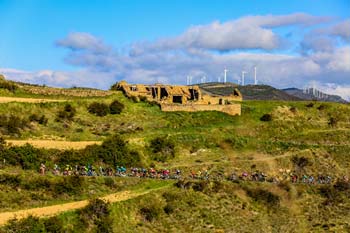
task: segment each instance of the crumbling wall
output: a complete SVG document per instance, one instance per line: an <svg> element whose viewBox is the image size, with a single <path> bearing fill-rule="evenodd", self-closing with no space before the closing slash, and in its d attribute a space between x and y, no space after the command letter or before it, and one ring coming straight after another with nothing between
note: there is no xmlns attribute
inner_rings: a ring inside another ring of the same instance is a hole
<svg viewBox="0 0 350 233"><path fill-rule="evenodd" d="M161 110L170 112L175 111L184 111L188 112L205 111L218 111L226 113L230 115L241 115L241 105L239 104L219 105L211 105L191 104L182 105L178 104L161 104Z"/></svg>

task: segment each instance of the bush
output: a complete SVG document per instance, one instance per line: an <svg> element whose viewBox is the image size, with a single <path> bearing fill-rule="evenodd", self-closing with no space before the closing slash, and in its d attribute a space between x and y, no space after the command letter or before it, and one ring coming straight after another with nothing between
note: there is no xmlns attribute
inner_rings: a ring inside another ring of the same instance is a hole
<svg viewBox="0 0 350 233"><path fill-rule="evenodd" d="M38 149L29 144L27 144L23 146L16 146L8 148L4 150L0 153L0 158L1 160L6 159L7 163L15 166L21 166L23 170L24 169L35 169L35 170L39 167L41 162L46 160L48 156L45 152L47 151L39 149Z"/></svg>
<svg viewBox="0 0 350 233"><path fill-rule="evenodd" d="M69 121L73 120L74 117L76 113L76 109L71 105L70 104L66 104L63 110L60 110L57 115L57 120L59 121L63 120L67 120Z"/></svg>
<svg viewBox="0 0 350 233"><path fill-rule="evenodd" d="M86 224L83 225L90 225L90 227L93 223L96 227L90 232L103 232L105 233L112 232L112 220L110 217L110 204L100 199L92 199L86 207L80 211L79 210L80 215L80 219Z"/></svg>
<svg viewBox="0 0 350 233"><path fill-rule="evenodd" d="M127 147L127 143L118 135L114 135L103 142L102 145L91 146L86 148L82 153L85 157L92 158L92 161L96 161L101 160L106 164L112 165L113 167L117 164L127 166L137 166L141 165L141 158L140 154L136 151L129 150Z"/></svg>
<svg viewBox="0 0 350 233"><path fill-rule="evenodd" d="M37 123L42 125L46 125L48 121L48 118L45 117L45 115L42 115L40 116L36 114L33 114L29 116L29 121L32 122L37 122Z"/></svg>
<svg viewBox="0 0 350 233"><path fill-rule="evenodd" d="M159 200L152 198L153 199L148 199L146 203L146 200L145 202L140 209L140 213L144 218L144 220L151 222L156 219L164 212L164 208L162 204L162 203L159 202Z"/></svg>
<svg viewBox="0 0 350 233"><path fill-rule="evenodd" d="M308 108L312 108L314 105L314 103L310 103L305 106Z"/></svg>
<svg viewBox="0 0 350 233"><path fill-rule="evenodd" d="M25 128L28 127L28 123L26 120L14 115L10 115L8 116L4 115L0 115L0 130L5 134L20 134L20 130Z"/></svg>
<svg viewBox="0 0 350 233"><path fill-rule="evenodd" d="M169 139L167 139L162 137L158 137L150 141L150 146L149 146L152 152L156 154L152 155L152 159L157 161L164 162L169 159L172 158L174 158L175 154L175 144Z"/></svg>
<svg viewBox="0 0 350 233"><path fill-rule="evenodd" d="M293 156L291 159L292 162L296 168L296 170L302 170L307 166L311 164L311 163L308 159L308 158L301 156L303 157Z"/></svg>
<svg viewBox="0 0 350 233"><path fill-rule="evenodd" d="M335 117L330 117L328 123L328 125L332 127L336 127L338 123L339 120Z"/></svg>
<svg viewBox="0 0 350 233"><path fill-rule="evenodd" d="M276 207L274 206L279 206L280 202L280 197L270 192L270 191L258 188L254 189L249 189L247 190L247 194L256 201L259 202L261 202L269 206Z"/></svg>
<svg viewBox="0 0 350 233"><path fill-rule="evenodd" d="M123 110L125 108L124 104L123 104L117 100L116 100L112 102L109 107L109 110L111 114L120 114Z"/></svg>
<svg viewBox="0 0 350 233"><path fill-rule="evenodd" d="M53 190L56 196L62 194L78 194L82 193L85 182L84 178L79 176L65 176L64 179L61 180L57 183L52 186L52 192Z"/></svg>
<svg viewBox="0 0 350 233"><path fill-rule="evenodd" d="M108 105L104 103L92 102L94 103L91 103L88 107L88 112L92 114L95 114L97 116L106 116L110 111Z"/></svg>
<svg viewBox="0 0 350 233"><path fill-rule="evenodd" d="M45 226L41 223L38 217L29 216L29 217L20 220L16 219L12 219L6 224L4 228L5 232L18 232L23 233L42 232L46 232L45 230Z"/></svg>
<svg viewBox="0 0 350 233"><path fill-rule="evenodd" d="M6 89L12 92L15 92L16 88L17 90L17 85L11 82L5 80L3 76L1 74L0 76L0 88Z"/></svg>
<svg viewBox="0 0 350 233"><path fill-rule="evenodd" d="M264 114L260 119L260 120L265 122L272 121L272 115L270 114Z"/></svg>

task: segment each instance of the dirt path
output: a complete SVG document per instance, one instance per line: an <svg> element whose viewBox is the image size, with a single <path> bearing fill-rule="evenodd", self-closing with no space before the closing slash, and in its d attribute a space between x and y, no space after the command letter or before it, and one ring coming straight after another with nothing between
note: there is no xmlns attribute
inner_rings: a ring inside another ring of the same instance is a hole
<svg viewBox="0 0 350 233"><path fill-rule="evenodd" d="M285 154L276 156L272 156L260 158L256 158L256 155L254 158L248 159L241 159L237 157L236 156L237 161L253 161L251 162L256 161L265 161L276 160L274 159L289 157L293 155L292 153L287 153Z"/></svg>
<svg viewBox="0 0 350 233"><path fill-rule="evenodd" d="M63 102L67 100L50 99L47 99L31 98L12 97L0 97L0 103L17 102L35 103L52 102Z"/></svg>
<svg viewBox="0 0 350 233"><path fill-rule="evenodd" d="M6 212L0 213L0 226L6 224L9 220L14 218L19 219L25 218L31 215L38 217L46 217L55 215L59 214L63 212L70 211L82 208L89 204L89 200L80 201L63 204L56 205L29 209L16 211L12 212ZM107 201L111 203L124 201L127 200L138 197L157 190L162 189L169 186L166 185L158 188L146 190L130 191L124 191L108 195L101 198L103 200Z"/></svg>
<svg viewBox="0 0 350 233"><path fill-rule="evenodd" d="M89 145L97 144L101 144L103 142L99 141L67 141L47 140L6 140L7 143L16 146L22 146L28 143L37 148L56 149L82 149Z"/></svg>

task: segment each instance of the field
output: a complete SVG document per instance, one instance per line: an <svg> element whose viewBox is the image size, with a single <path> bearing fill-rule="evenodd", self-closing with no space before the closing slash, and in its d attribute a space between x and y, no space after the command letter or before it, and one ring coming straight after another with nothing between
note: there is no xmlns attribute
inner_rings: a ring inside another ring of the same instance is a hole
<svg viewBox="0 0 350 233"><path fill-rule="evenodd" d="M161 112L158 106L147 102L135 102L119 92L98 93L85 95L42 92L21 89L13 93L1 91L2 97L42 99L51 100L46 102L0 102L0 115L5 116L0 123L0 131L7 144L0 143L0 160L5 159L6 163L0 162L0 213L11 211L86 200L125 190L150 190L165 185L163 189L140 196L132 196L125 201L108 204L108 214L93 219L82 217L81 210L66 212L53 217L39 219L29 218L13 222L1 229L5 232L24 225L41 227L41 232L50 220L67 232L95 232L98 227L106 227L113 232L122 229L126 232L140 231L145 232L254 232L258 229L264 232L347 232L350 228L350 188L339 181L350 173L350 106L345 104L304 101L243 101L241 116L231 116L218 112ZM37 172L42 161L51 169L54 163L61 166L92 163L96 166L114 167L116 162L130 166L182 169L185 186L175 181L128 178L93 177L67 181L71 177L53 176L40 176ZM283 179L284 171L293 171L299 174L331 175L334 183L327 185L292 184L288 181L278 183L241 181L233 182L226 179L205 181L188 179L190 172L208 170L212 177L229 177L233 172L237 174L258 170L267 174L269 178ZM101 117L88 111L92 103L103 103L107 106L116 100L125 106L120 114L107 114ZM84 182L83 189L77 191L75 182ZM97 221L101 217L108 227ZM68 92L77 90L64 90Z"/></svg>

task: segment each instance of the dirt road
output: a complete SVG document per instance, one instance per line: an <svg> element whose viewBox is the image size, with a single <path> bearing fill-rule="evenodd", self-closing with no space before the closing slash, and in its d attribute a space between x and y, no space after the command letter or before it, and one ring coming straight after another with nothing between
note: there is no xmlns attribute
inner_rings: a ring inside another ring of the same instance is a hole
<svg viewBox="0 0 350 233"><path fill-rule="evenodd" d="M17 102L35 103L52 102L63 102L67 100L48 99L30 98L12 97L0 97L0 103Z"/></svg>
<svg viewBox="0 0 350 233"><path fill-rule="evenodd" d="M97 144L101 144L103 142L99 141L68 141L48 140L6 140L7 143L16 146L22 146L28 143L37 148L56 149L82 149L89 145Z"/></svg>
<svg viewBox="0 0 350 233"><path fill-rule="evenodd" d="M59 214L63 212L70 211L82 208L88 205L88 200L79 201L63 204L44 207L22 210L11 212L6 212L0 213L0 226L5 224L11 219L15 218L20 219L25 218L31 215L38 217L46 217L55 215ZM107 201L111 203L123 201L131 199L161 189L168 187L169 186L163 186L158 188L146 190L127 191L123 191L105 196L100 199Z"/></svg>

